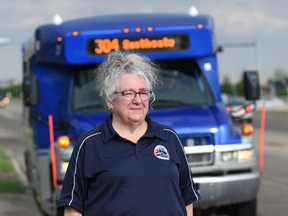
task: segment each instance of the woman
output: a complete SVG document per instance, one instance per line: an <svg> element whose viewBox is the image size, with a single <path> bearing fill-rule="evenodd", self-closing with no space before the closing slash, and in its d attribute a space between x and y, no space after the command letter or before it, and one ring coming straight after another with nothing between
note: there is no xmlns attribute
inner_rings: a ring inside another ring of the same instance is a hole
<svg viewBox="0 0 288 216"><path fill-rule="evenodd" d="M158 69L149 59L133 54L119 52L110 54L105 62L100 65L97 72L96 85L108 108L111 112L110 117L98 127L82 135L72 154L57 207L64 207L66 216L71 215L130 216L148 216L153 215L162 216L180 216L193 215L193 202L201 198L195 188L183 148L177 135L173 129L152 121L147 115L149 106L149 102L153 102L155 98L153 91L158 82L157 77Z"/></svg>

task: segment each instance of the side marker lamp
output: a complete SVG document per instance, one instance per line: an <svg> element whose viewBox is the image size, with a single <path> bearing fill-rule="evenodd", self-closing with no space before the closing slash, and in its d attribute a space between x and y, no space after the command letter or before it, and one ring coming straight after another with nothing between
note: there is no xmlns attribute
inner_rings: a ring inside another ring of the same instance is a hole
<svg viewBox="0 0 288 216"><path fill-rule="evenodd" d="M59 136L57 140L58 146L61 148L68 148L70 145L70 140L68 136Z"/></svg>
<svg viewBox="0 0 288 216"><path fill-rule="evenodd" d="M196 28L197 26L197 29L203 29L204 27L204 25L202 24L197 24Z"/></svg>
<svg viewBox="0 0 288 216"><path fill-rule="evenodd" d="M63 40L64 39L60 36L58 37L57 38L57 42L61 43Z"/></svg>
<svg viewBox="0 0 288 216"><path fill-rule="evenodd" d="M138 33L142 31L141 28L135 28L134 31Z"/></svg>
<svg viewBox="0 0 288 216"><path fill-rule="evenodd" d="M154 30L154 28L152 27L148 27L145 29L149 32L155 31Z"/></svg>
<svg viewBox="0 0 288 216"><path fill-rule="evenodd" d="M122 29L122 32L125 33L129 33L130 31L130 29L129 28L126 28Z"/></svg>
<svg viewBox="0 0 288 216"><path fill-rule="evenodd" d="M72 32L72 36L79 36L81 34L77 31L73 31L75 32Z"/></svg>
<svg viewBox="0 0 288 216"><path fill-rule="evenodd" d="M250 124L246 123L248 124L243 124L242 127L242 135L248 136L253 134L254 130L254 127Z"/></svg>

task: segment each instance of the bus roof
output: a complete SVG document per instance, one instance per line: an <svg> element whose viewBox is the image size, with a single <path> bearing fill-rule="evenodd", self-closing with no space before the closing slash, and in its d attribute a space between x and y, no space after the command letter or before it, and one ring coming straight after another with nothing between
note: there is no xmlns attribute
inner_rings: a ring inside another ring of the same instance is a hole
<svg viewBox="0 0 288 216"><path fill-rule="evenodd" d="M84 18L67 21L58 26L53 24L40 26L39 29L44 28L49 28L54 29L64 34L74 31L93 31L117 29L139 27L144 27L153 25L153 27L182 26L194 26L200 23L211 28L212 28L213 24L212 20L209 16L205 15L201 15L194 17L192 17L187 14L164 14L132 14L97 16L88 18Z"/></svg>
<svg viewBox="0 0 288 216"><path fill-rule="evenodd" d="M214 50L213 37L213 21L211 17L206 15L201 15L193 17L186 14L166 14L137 14L115 15L98 16L94 17L77 19L63 22L59 25L51 24L39 26L36 30L34 47L29 44L29 52L34 49L34 53L27 54L24 47L24 54L31 56L35 54L37 60L46 62L68 64L85 64L98 63L104 60L106 55L110 52L123 49L122 44L124 39L130 40L124 45L129 47L129 51L134 51L142 52L149 57L156 59L192 57L210 54ZM112 49L96 55L93 51L99 46L92 41L97 38L103 39L104 46ZM136 50L135 46L145 42L149 44L143 48ZM178 47L166 48L175 42L179 43ZM153 43L160 43L157 48L150 49ZM122 31L125 29L129 29L129 33ZM154 29L149 33L148 28ZM116 48L114 42L119 43ZM167 45L168 46L163 48L163 43ZM198 24L202 28L197 29Z"/></svg>

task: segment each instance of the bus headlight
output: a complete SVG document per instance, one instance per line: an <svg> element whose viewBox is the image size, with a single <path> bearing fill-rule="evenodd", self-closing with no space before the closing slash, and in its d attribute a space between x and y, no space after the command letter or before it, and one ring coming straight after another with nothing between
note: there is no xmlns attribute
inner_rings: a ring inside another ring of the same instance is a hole
<svg viewBox="0 0 288 216"><path fill-rule="evenodd" d="M235 151L231 151L227 152L223 152L221 156L222 161L224 162L237 161L237 152Z"/></svg>
<svg viewBox="0 0 288 216"><path fill-rule="evenodd" d="M247 150L242 150L234 151L222 152L221 154L221 158L222 162L233 162L231 161L243 163L244 162L253 160L255 156L254 155L254 151L251 149Z"/></svg>
<svg viewBox="0 0 288 216"><path fill-rule="evenodd" d="M251 150L244 150L238 151L238 162L242 163L243 162L250 161L254 159L254 151L250 149Z"/></svg>

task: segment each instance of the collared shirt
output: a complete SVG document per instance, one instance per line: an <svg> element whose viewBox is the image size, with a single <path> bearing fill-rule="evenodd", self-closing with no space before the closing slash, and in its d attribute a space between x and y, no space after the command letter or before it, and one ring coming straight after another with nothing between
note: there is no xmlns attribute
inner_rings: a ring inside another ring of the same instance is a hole
<svg viewBox="0 0 288 216"><path fill-rule="evenodd" d="M182 145L177 135L173 129L164 126L152 121L147 116L148 127L147 131L139 140L136 144L119 136L112 126L112 117L110 116L102 125L82 135L74 149L72 154L58 203L58 207L70 206L76 209L86 216L121 216L146 216L150 215L165 216L182 216L186 215L186 206L199 199L199 194L196 190Z"/></svg>

